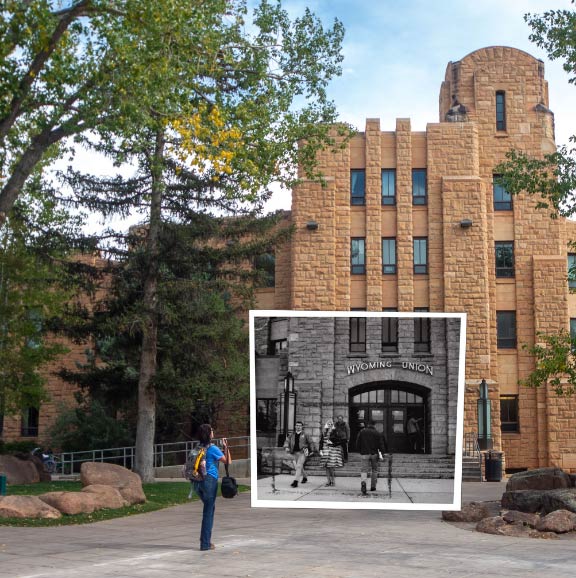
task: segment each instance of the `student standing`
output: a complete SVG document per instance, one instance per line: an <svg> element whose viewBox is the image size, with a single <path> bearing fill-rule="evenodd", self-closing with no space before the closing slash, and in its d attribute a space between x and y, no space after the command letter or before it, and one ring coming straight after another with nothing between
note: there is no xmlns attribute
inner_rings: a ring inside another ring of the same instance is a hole
<svg viewBox="0 0 576 578"><path fill-rule="evenodd" d="M226 438L222 438L223 452L211 442L215 434L210 424L204 424L200 426L198 435L200 443L206 449L205 460L206 475L203 481L194 481L194 489L203 503L203 512L200 539L200 550L204 551L214 549L215 547L211 540L213 526L219 474L218 469L219 462L230 464L232 461Z"/></svg>

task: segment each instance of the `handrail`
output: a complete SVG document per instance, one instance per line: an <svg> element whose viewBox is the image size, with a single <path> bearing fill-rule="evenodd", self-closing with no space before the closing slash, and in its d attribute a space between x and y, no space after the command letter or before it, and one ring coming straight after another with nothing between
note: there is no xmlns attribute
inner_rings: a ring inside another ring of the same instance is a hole
<svg viewBox="0 0 576 578"><path fill-rule="evenodd" d="M472 457L477 458L479 461L481 456L480 448L478 442L478 436L477 432L466 432L464 438L463 455L467 457Z"/></svg>
<svg viewBox="0 0 576 578"><path fill-rule="evenodd" d="M77 474L82 463L87 462L104 462L117 464L129 469L133 467L135 455L135 446L100 449L75 452L64 452L55 457L59 460L60 472L63 476L71 476ZM192 440L159 444L155 444L153 457L154 467L161 467L184 464L189 453L199 442ZM249 436L227 438L233 459L249 458L250 440ZM214 438L213 443L221 446L221 440Z"/></svg>

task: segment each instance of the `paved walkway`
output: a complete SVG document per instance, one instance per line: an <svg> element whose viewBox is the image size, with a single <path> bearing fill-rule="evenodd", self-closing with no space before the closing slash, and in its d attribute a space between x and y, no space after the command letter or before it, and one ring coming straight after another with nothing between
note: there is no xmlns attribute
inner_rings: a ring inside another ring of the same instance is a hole
<svg viewBox="0 0 576 578"><path fill-rule="evenodd" d="M450 576L458 578L517 577L573 578L576 565L576 549L572 540L552 541L492 536L463 530L441 521L439 511L420 511L250 508L250 495L246 493L231 500L218 499L214 537L217 549L211 552L199 552L198 547L201 505L196 502L152 513L88 525L51 528L22 528L0 527L0 576L7 578L91 578L178 577L297 578L437 578ZM463 500L500 498L504 483L464 483Z"/></svg>
<svg viewBox="0 0 576 578"><path fill-rule="evenodd" d="M447 479L431 479L393 478L389 487L387 478L379 478L375 492L370 492L370 480L367 480L367 495L362 495L360 488L360 477L336 477L334 486L326 487L326 477L308 476L306 485L301 483L296 488L292 488L293 476L284 474L258 480L257 496L259 501L294 502L310 502L338 504L353 503L359 507L368 508L374 507L391 508L398 507L415 508L423 504L433 506L443 504L445 509L454 502L454 481Z"/></svg>

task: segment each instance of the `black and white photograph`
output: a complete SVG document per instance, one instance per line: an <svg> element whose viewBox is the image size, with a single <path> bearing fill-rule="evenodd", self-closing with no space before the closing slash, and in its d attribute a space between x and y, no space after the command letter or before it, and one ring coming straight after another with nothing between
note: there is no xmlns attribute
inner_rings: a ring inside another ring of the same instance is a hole
<svg viewBox="0 0 576 578"><path fill-rule="evenodd" d="M251 421L252 451L252 506L264 507L439 510L459 509L461 493L464 365L466 328L466 315L459 313L443 313L250 311L251 357Z"/></svg>

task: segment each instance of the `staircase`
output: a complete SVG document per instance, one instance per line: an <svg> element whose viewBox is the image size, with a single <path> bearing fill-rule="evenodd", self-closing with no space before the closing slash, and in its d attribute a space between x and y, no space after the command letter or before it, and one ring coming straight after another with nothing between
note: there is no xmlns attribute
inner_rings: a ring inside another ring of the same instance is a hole
<svg viewBox="0 0 576 578"><path fill-rule="evenodd" d="M449 479L454 478L454 456L419 454L394 454L392 460L392 477L403 478ZM337 476L359 476L361 469L361 459L360 454L350 453L348 462L342 467L337 469ZM308 457L305 468L308 475L317 476L325 475L326 471L321 464L319 454ZM384 461L380 462L379 477L388 477L388 459L384 457Z"/></svg>
<svg viewBox="0 0 576 578"><path fill-rule="evenodd" d="M482 471L480 459L480 456L469 456L463 455L462 462L462 481L475 481L477 482L482 481Z"/></svg>

